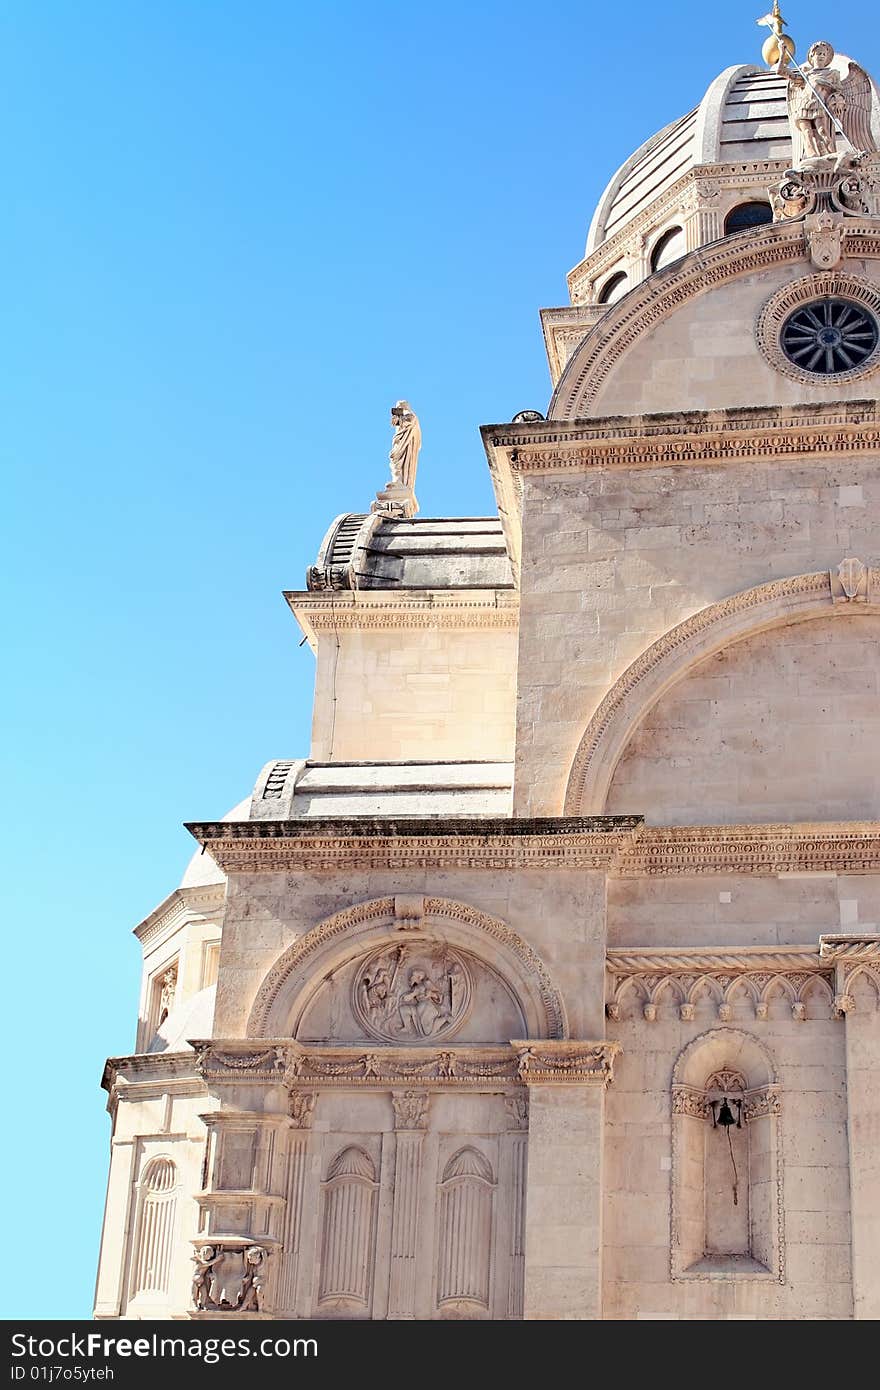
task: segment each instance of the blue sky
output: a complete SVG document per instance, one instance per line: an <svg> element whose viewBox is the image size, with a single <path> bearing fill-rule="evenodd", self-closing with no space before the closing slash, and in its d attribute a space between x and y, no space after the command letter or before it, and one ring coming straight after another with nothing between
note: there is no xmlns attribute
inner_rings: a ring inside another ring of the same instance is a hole
<svg viewBox="0 0 880 1390"><path fill-rule="evenodd" d="M62 1269L25 1283L8 1261L3 1316L81 1317L90 1315L110 1132L98 1084L104 1058L133 1047L140 955L129 930L175 885L193 848L181 822L219 816L248 793L264 761L308 752L313 660L279 594L299 586L335 513L365 508L386 477L390 403L406 396L420 414L424 438L418 488L423 514L478 514L494 508L477 427L547 403L550 389L536 310L566 301L565 272L580 259L593 206L612 171L647 135L692 107L722 67L760 59L759 2L719 6L568 3L299 4L294 0L5 0L0 15L3 316L0 325L0 436L5 492L1 554L6 596L6 676L2 686L8 861L3 875L8 1134L3 1156L33 1249L63 1248ZM815 0L789 1L800 54L819 36L880 71L880 18L866 0L831 15Z"/></svg>

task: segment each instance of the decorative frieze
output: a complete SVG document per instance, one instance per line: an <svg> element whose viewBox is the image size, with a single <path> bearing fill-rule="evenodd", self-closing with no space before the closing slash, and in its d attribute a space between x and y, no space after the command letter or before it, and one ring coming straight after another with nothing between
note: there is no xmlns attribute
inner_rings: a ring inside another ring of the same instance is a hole
<svg viewBox="0 0 880 1390"><path fill-rule="evenodd" d="M817 996L830 1012L833 1004L833 975L813 947L775 948L755 947L717 950L649 948L608 952L609 995L605 1013L616 1021L626 1016L627 999L633 1000L647 1023L658 1020L661 1005L674 1005L682 1023L696 1020L698 1010L710 1009L721 1023L731 1023L738 1009L749 1008L759 1022L768 1018L772 1000L783 999L795 1022L806 1019L806 1000Z"/></svg>
<svg viewBox="0 0 880 1390"><path fill-rule="evenodd" d="M612 1079L613 1061L620 1048L619 1044L607 1041L593 1042L567 1040L558 1042L532 1041L514 1041L510 1044L517 1052L517 1069L520 1080L527 1086L553 1084L606 1086Z"/></svg>
<svg viewBox="0 0 880 1390"><path fill-rule="evenodd" d="M305 1083L324 1087L353 1086L380 1089L400 1088L415 1082L422 1086L458 1086L467 1088L486 1089L488 1083L515 1082L519 1074L516 1054L511 1047L457 1047L437 1052L420 1048L380 1048L373 1052L365 1052L362 1048L314 1046L295 1050L288 1073L293 1085Z"/></svg>
<svg viewBox="0 0 880 1390"><path fill-rule="evenodd" d="M447 629L515 629L518 623L519 597L515 591L489 589L469 591L466 595L457 591L434 590L429 593L415 592L351 591L330 593L310 591L287 591L284 596L304 631L312 639L321 632L414 628Z"/></svg>
<svg viewBox="0 0 880 1390"><path fill-rule="evenodd" d="M472 820L459 830L461 823L449 822L441 834L426 834L423 821L406 828L399 821L391 834L386 823L377 822L375 832L362 826L348 828L345 823L262 821L188 825L190 831L226 872L273 872L282 870L407 869L481 869L497 871L534 868L544 870L559 863L571 868L590 869L610 867L641 817L571 818L567 825L550 820L540 828L533 822L531 834L507 820L503 830L497 822Z"/></svg>
<svg viewBox="0 0 880 1390"><path fill-rule="evenodd" d="M632 877L724 873L772 875L788 872L874 873L880 863L880 822L865 822L665 827L644 827L640 817L569 817L548 820L546 834L525 834L508 821L508 832L492 833L486 825L472 821L470 832L432 835L398 824L394 835L379 823L367 833L355 834L342 822L334 831L320 823L272 822L194 824L187 827L227 872L271 872L280 870L417 869L445 872L464 868L487 871L569 869L604 869L616 875ZM590 832L580 828L587 822L607 824L610 829ZM815 578L830 598L828 571ZM574 804L579 782L570 788ZM393 913L393 900L389 899L387 912Z"/></svg>

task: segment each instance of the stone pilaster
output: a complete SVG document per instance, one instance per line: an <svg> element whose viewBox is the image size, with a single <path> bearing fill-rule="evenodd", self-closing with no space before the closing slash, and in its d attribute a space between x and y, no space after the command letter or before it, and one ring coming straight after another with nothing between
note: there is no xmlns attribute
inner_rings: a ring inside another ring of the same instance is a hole
<svg viewBox="0 0 880 1390"><path fill-rule="evenodd" d="M509 1197L508 1290L507 1315L510 1320L523 1319L524 1297L526 1214L526 1187L528 1163L528 1096L521 1094L504 1098L508 1113L508 1131L505 1148Z"/></svg>
<svg viewBox="0 0 880 1390"><path fill-rule="evenodd" d="M416 1266L418 1244L418 1223L423 1143L427 1127L429 1098L426 1092L409 1090L391 1093L395 1122L395 1153L388 1316L392 1320L415 1318Z"/></svg>
<svg viewBox="0 0 880 1390"><path fill-rule="evenodd" d="M524 1274L524 1318L538 1320L601 1319L602 1279L602 1186L604 1095L617 1045L610 1042L519 1042L520 1074L529 1088L528 1158Z"/></svg>
<svg viewBox="0 0 880 1390"><path fill-rule="evenodd" d="M875 990L880 978L880 935L825 936L821 938L820 956L834 962L836 977L836 1008L845 1017L846 1039L846 1073L851 1219L853 1306L856 1320L880 1320L880 1086L880 1011Z"/></svg>
<svg viewBox="0 0 880 1390"><path fill-rule="evenodd" d="M285 1313L294 1314L297 1310L297 1283L299 1274L306 1189L310 1171L311 1147L311 1124L315 1100L314 1094L302 1091L292 1091L290 1098L290 1115L292 1127L288 1142L287 1199L283 1232L283 1259L279 1293L279 1306Z"/></svg>

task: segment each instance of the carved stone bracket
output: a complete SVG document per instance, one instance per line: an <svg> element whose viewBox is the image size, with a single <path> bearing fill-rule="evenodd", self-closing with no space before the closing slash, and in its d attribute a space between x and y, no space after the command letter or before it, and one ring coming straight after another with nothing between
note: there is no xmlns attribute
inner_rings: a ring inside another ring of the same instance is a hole
<svg viewBox="0 0 880 1390"><path fill-rule="evenodd" d="M771 185L769 192L774 222L780 222L804 220L809 238L811 226L816 228L821 218L824 226L835 229L839 260L840 244L840 226L846 217L864 218L871 211L870 175L863 173L860 159L841 160L830 158L799 170L789 169L778 183ZM837 264L837 260L815 262L824 268Z"/></svg>
<svg viewBox="0 0 880 1390"><path fill-rule="evenodd" d="M510 1044L517 1051L517 1068L520 1079L527 1085L545 1084L596 1085L606 1086L612 1079L613 1060L620 1049L619 1043L604 1041L594 1042L575 1041L553 1042L521 1040Z"/></svg>
<svg viewBox="0 0 880 1390"><path fill-rule="evenodd" d="M247 1237L225 1237L208 1243L201 1237L194 1239L194 1269L191 1294L193 1307L197 1312L241 1315L268 1312L267 1284L271 1251L265 1241L259 1243Z"/></svg>
<svg viewBox="0 0 880 1390"><path fill-rule="evenodd" d="M676 1082L672 1089L672 1114L683 1115L700 1120L710 1119L712 1114L710 1102L713 1092L741 1093L743 1098L742 1121L747 1123L770 1114L777 1115L781 1113L781 1092L778 1085L772 1084L743 1091L741 1078L730 1078L732 1084L720 1087L716 1084L719 1078L712 1077L705 1088L698 1088Z"/></svg>

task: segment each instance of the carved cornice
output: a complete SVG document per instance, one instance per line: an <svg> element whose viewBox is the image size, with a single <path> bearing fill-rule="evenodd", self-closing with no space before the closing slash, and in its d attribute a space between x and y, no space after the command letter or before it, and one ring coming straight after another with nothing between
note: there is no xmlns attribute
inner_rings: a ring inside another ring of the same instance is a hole
<svg viewBox="0 0 880 1390"><path fill-rule="evenodd" d="M781 1095L779 1085L771 1084L745 1091L743 1095L742 1119L745 1124L770 1115L781 1115ZM677 1082L672 1088L672 1115L682 1115L702 1121L710 1120L712 1114L708 1091Z"/></svg>
<svg viewBox="0 0 880 1390"><path fill-rule="evenodd" d="M186 827L225 871L274 871L280 869L337 870L345 868L443 869L468 868L509 870L532 867L542 869L556 863L584 870L612 865L642 819L638 817L568 817L533 820L493 819L381 820L375 819L192 823Z"/></svg>
<svg viewBox="0 0 880 1390"><path fill-rule="evenodd" d="M647 468L760 460L764 462L821 459L839 454L875 457L880 445L880 407L875 399L805 407L752 407L646 416L600 416L591 421L571 423L555 419L537 423L486 425L482 431L487 450L507 451L507 465L513 474L583 471L594 468Z"/></svg>
<svg viewBox="0 0 880 1390"><path fill-rule="evenodd" d="M618 1043L606 1041L581 1041L569 1040L554 1042L527 1040L521 1040L510 1043L517 1053L517 1067L520 1080L526 1085L598 1085L605 1087L612 1080L613 1062L621 1047Z"/></svg>
<svg viewBox="0 0 880 1390"><path fill-rule="evenodd" d="M217 914L225 907L226 883L198 887L177 888L147 917L132 930L139 940L144 953L153 948L165 933L169 933L191 918Z"/></svg>
<svg viewBox="0 0 880 1390"><path fill-rule="evenodd" d="M631 850L619 859L615 872L632 877L725 873L768 875L809 872L858 873L876 872L880 866L880 822L847 822L841 823L742 825L646 828L636 834Z"/></svg>
<svg viewBox="0 0 880 1390"><path fill-rule="evenodd" d="M873 933L857 934L822 934L819 939L819 956L823 963L834 964L844 961L848 964L867 962L874 965L880 965L880 935Z"/></svg>
<svg viewBox="0 0 880 1390"><path fill-rule="evenodd" d="M345 630L435 628L458 629L515 629L518 623L519 599L515 589L474 589L470 590L390 591L347 591L335 593L303 591L287 591L284 596L306 636L313 640L319 632L337 632Z"/></svg>
<svg viewBox="0 0 880 1390"><path fill-rule="evenodd" d="M381 1046L301 1044L291 1040L272 1040L270 1047L237 1039L196 1043L201 1059L201 1074L212 1083L285 1085L292 1092L288 1111L296 1127L309 1127L316 1089L346 1087L391 1090L398 1128L419 1128L417 1121L427 1103L426 1088L447 1087L495 1091L521 1085L544 1084L607 1084L611 1079L613 1061L621 1046L616 1042L567 1040L515 1040L508 1044L451 1046L445 1049ZM510 1110L511 1128L523 1127L525 1113L520 1106ZM236 1124L242 1117L236 1113L231 1117Z"/></svg>
<svg viewBox="0 0 880 1390"><path fill-rule="evenodd" d="M627 976L646 974L666 974L704 972L725 974L747 972L828 971L815 946L805 945L786 948L774 946L749 946L718 949L645 947L608 950L606 958L607 969L614 975Z"/></svg>
<svg viewBox="0 0 880 1390"><path fill-rule="evenodd" d="M864 873L880 870L880 821L667 827L645 827L639 817L547 818L545 833L535 833L542 821L471 822L469 833L448 833L456 823L437 819L438 834L425 834L425 823L373 822L367 833L353 834L353 822L257 822L192 824L187 827L226 872L269 872L292 869L314 872L401 869L500 871L603 868L615 876L638 877L736 873L754 875L813 872ZM587 821L625 827L592 833L581 829Z"/></svg>

